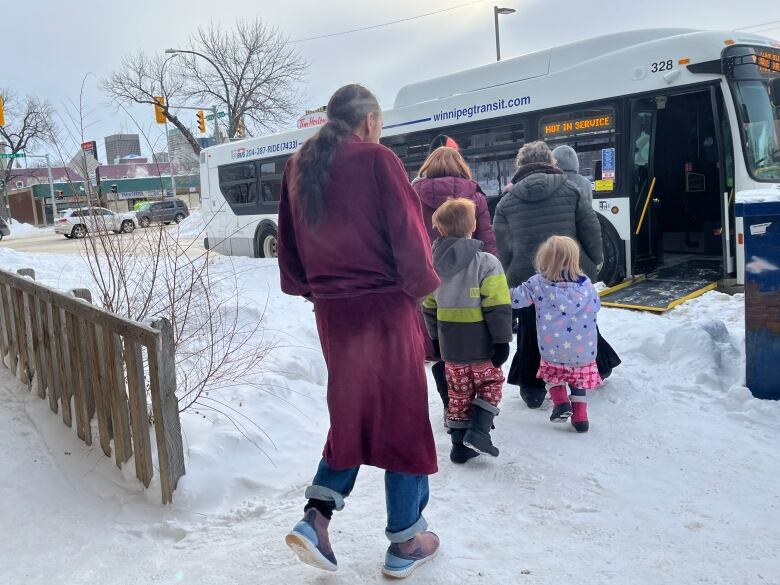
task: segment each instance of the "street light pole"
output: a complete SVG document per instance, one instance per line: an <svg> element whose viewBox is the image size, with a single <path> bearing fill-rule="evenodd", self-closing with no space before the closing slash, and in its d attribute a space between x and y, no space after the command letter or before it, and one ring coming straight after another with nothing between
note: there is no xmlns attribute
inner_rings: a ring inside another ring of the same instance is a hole
<svg viewBox="0 0 780 585"><path fill-rule="evenodd" d="M516 12L515 9L499 7L500 6L494 6L494 21L495 31L496 53L496 60L501 61L500 50L499 18L499 15L507 15Z"/></svg>
<svg viewBox="0 0 780 585"><path fill-rule="evenodd" d="M204 54L194 51L169 48L164 51L168 54L184 53L196 55L204 59L210 63L217 72L222 81L225 90L226 102L226 107L228 115L228 139L230 139L230 120L232 119L231 112L230 94L228 85L224 76L218 66L214 62L214 61ZM217 121L215 117L215 126Z"/></svg>

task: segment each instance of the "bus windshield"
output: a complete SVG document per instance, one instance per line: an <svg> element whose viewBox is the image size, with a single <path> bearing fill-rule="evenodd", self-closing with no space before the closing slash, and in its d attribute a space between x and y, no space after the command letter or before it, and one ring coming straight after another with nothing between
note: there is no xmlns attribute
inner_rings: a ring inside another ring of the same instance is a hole
<svg viewBox="0 0 780 585"><path fill-rule="evenodd" d="M749 50L752 54L735 57L731 82L738 112L748 169L753 178L759 181L770 182L780 182L780 108L774 104L780 102L777 96L773 96L772 79L780 77L780 51L766 48L756 48Z"/></svg>

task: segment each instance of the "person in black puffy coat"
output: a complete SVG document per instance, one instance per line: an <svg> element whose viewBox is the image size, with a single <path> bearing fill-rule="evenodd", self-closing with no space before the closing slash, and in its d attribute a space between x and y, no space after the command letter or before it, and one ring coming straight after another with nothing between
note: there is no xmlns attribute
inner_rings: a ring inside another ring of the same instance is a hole
<svg viewBox="0 0 780 585"><path fill-rule="evenodd" d="M578 187L555 164L551 151L543 141L526 144L520 151L517 159L518 169L512 180L513 185L498 204L494 219L494 227L500 256L505 268L510 286L517 286L535 274L532 260L539 246L552 235L568 236L577 241L581 249L581 269L593 282L597 282L597 266L603 262L603 254L600 225L595 212Z"/></svg>
<svg viewBox="0 0 780 585"><path fill-rule="evenodd" d="M494 228L499 253L510 287L516 287L534 274L533 259L539 247L552 235L567 236L575 240L580 248L580 268L593 282L597 282L598 267L604 261L600 226L596 213L578 188L557 166L549 148L544 142L538 141L523 145L517 156L518 169L512 180L512 186L497 205L494 220ZM546 394L543 381L536 377L540 358L537 345L535 308L532 306L518 311L518 350L513 360L507 382L521 386L521 395L528 406L534 408L541 406ZM603 338L599 337L600 367L602 378L606 378L620 360Z"/></svg>

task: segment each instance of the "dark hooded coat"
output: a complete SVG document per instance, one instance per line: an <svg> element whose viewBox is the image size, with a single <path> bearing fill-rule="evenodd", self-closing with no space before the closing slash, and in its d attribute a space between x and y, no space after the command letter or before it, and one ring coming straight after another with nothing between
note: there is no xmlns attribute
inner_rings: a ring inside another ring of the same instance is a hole
<svg viewBox="0 0 780 585"><path fill-rule="evenodd" d="M556 166L540 163L533 163L519 168L512 181L513 185L497 206L493 224L501 260L511 287L517 286L535 274L533 262L538 248L552 235L568 236L577 241L581 248L580 268L593 282L597 281L597 266L603 262L603 255L600 225L595 212L577 187Z"/></svg>

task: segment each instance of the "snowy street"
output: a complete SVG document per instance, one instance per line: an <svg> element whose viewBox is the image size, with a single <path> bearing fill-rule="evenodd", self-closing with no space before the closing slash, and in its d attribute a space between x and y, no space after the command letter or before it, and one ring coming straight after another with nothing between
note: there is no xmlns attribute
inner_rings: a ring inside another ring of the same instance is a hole
<svg viewBox="0 0 780 585"><path fill-rule="evenodd" d="M755 400L744 386L744 298L711 292L662 316L606 308L599 316L600 329L624 361L602 388L590 394L591 431L585 436L549 422L550 402L537 411L527 409L515 388L507 384L494 436L502 454L496 460L483 456L459 468L448 461L449 439L441 424L441 405L430 378L429 402L439 458L439 473L431 477L431 501L425 515L442 540L441 556L411 578L416 583L761 584L780 584L780 450L780 403ZM301 515L304 490L314 472L327 429L325 370L309 303L280 294L276 261L215 257L212 270L238 273L236 282L224 278L217 294L240 294L244 319L264 318L267 336L277 345L258 374L258 385L220 390L220 400L255 421L267 436L244 420L248 440L220 413L191 411L182 415L187 471L169 506L161 507L155 484L144 493L129 464L121 472L96 446L86 447L40 399L0 369L0 523L6 536L0 551L0 584L149 583L238 584L279 583L385 583L379 569L386 546L382 473L365 467L344 511L335 514L330 533L340 571L329 575L299 564L282 539ZM38 280L62 289L84 284L80 257L32 254L1 248L0 263L7 269L35 267Z"/></svg>
<svg viewBox="0 0 780 585"><path fill-rule="evenodd" d="M89 240L68 239L61 235L54 233L52 228L38 229L23 223L20 228L17 222L12 228L12 236L0 241L0 248L7 248L22 252L40 252L57 254L78 255L84 251L84 246ZM202 243L202 237L197 229L190 232L180 234L182 243L192 247L191 256L203 253ZM125 234L112 234L107 237L126 238L132 237ZM170 231L177 229L176 225L165 228Z"/></svg>

